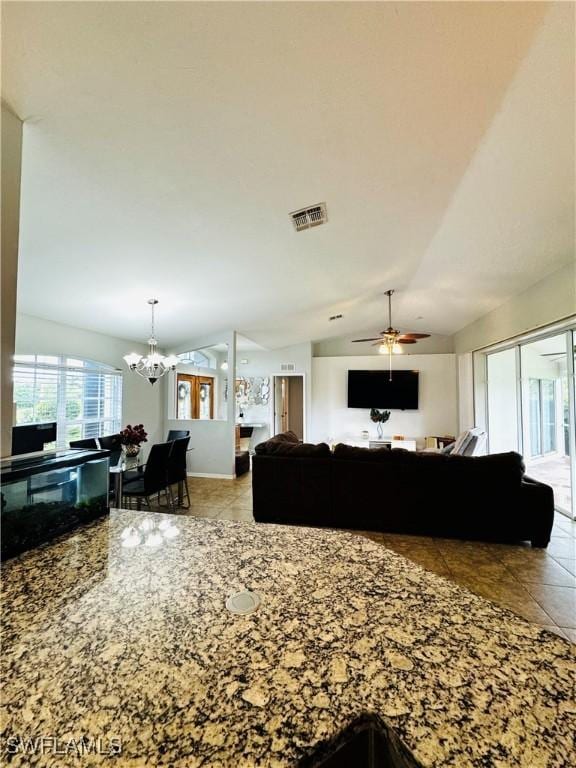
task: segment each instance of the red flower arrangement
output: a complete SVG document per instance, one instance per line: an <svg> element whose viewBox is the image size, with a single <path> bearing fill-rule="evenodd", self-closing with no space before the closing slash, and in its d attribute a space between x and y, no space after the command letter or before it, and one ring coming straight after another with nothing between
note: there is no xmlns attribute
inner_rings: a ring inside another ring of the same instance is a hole
<svg viewBox="0 0 576 768"><path fill-rule="evenodd" d="M138 446L143 442L147 442L147 433L142 424L133 426L127 425L120 433L121 445L134 445Z"/></svg>

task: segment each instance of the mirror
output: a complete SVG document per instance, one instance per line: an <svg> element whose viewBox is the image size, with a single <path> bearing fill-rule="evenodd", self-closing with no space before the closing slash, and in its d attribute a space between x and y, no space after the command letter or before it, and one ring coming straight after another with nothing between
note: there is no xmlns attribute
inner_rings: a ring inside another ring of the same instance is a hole
<svg viewBox="0 0 576 768"><path fill-rule="evenodd" d="M223 343L178 354L179 362L176 369L175 381L176 389L176 409L175 417L180 420L227 420L228 392L228 345Z"/></svg>
<svg viewBox="0 0 576 768"><path fill-rule="evenodd" d="M237 406L237 410L242 411L252 406L268 405L270 398L270 377L238 377L235 382L235 394Z"/></svg>

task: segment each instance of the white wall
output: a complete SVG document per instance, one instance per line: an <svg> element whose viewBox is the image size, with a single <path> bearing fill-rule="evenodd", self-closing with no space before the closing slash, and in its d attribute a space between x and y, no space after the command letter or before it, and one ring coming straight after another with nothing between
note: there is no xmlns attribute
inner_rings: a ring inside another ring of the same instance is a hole
<svg viewBox="0 0 576 768"><path fill-rule="evenodd" d="M12 361L15 345L18 257L21 172L22 142L22 122L2 103L1 112L1 248L2 253L1 266L1 385L2 392L1 405L1 446L0 455L5 456L11 453L12 402L13 398Z"/></svg>
<svg viewBox="0 0 576 768"><path fill-rule="evenodd" d="M550 324L576 314L576 261L549 275L544 279L489 313L483 316L454 335L454 352L461 353L476 350L526 333L536 328Z"/></svg>
<svg viewBox="0 0 576 768"><path fill-rule="evenodd" d="M433 435L457 434L458 410L456 387L456 360L453 354L393 356L393 369L414 369L420 372L419 411L392 411L389 421L383 426L385 435L401 434L408 438L418 438L422 447L424 436ZM388 357L371 356L323 357L313 359L312 408L312 421L311 438L313 442L354 438L358 439L363 430L369 430L371 437L376 437L376 425L369 420L369 410L347 409L347 373L349 369L387 370Z"/></svg>
<svg viewBox="0 0 576 768"><path fill-rule="evenodd" d="M458 404L459 418L458 433L462 432L475 426L473 387L473 357L472 353L462 353L457 356L458 390Z"/></svg>
<svg viewBox="0 0 576 768"><path fill-rule="evenodd" d="M188 455L188 471L190 475L232 478L235 473L235 436L234 411L235 405L234 390L235 346L235 331L228 331L206 337L195 338L170 350L170 354L177 354L214 346L223 343L228 344L227 360L228 394L225 419L201 420L185 420L176 418L176 372L167 374L164 401L165 429L189 429L191 437L189 445L191 450ZM190 372L191 366L184 366L181 370Z"/></svg>
<svg viewBox="0 0 576 768"><path fill-rule="evenodd" d="M275 375L287 375L281 371L281 364L294 364L295 370L290 373L304 374L305 398L305 439L308 439L311 427L311 417L312 379L313 372L312 365L312 346L310 342L300 344L263 352L245 351L237 351L236 377L271 377ZM265 421L270 425L268 433L273 434L274 415L273 390L271 380L271 396L268 406L257 406L243 409L245 422L258 422ZM269 434L264 434L255 437L256 441L267 438ZM241 359L249 360L246 364L240 364Z"/></svg>
<svg viewBox="0 0 576 768"><path fill-rule="evenodd" d="M163 417L163 379L153 386L134 373L129 372L122 356L132 351L136 351L142 354L147 352L147 347L130 341L84 330L32 316L19 313L17 317L16 332L16 354L25 354L68 355L92 360L119 368L123 373L123 399L122 418L123 426L129 423L143 423L149 434L147 443L143 446L145 450L154 443L165 440Z"/></svg>

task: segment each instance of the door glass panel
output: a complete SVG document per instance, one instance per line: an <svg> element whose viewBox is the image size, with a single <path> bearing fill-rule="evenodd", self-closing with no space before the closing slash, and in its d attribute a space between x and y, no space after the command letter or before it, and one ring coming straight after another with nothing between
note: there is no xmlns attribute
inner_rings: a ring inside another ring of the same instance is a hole
<svg viewBox="0 0 576 768"><path fill-rule="evenodd" d="M488 397L488 421L489 449L490 453L495 453L519 450L518 441L517 380L516 349L508 349L487 355Z"/></svg>
<svg viewBox="0 0 576 768"><path fill-rule="evenodd" d="M556 406L556 382L553 380L541 380L541 387L542 413L542 429L543 453L550 453L556 451L556 444L558 424L557 423L557 417L562 421L562 412L557 413Z"/></svg>
<svg viewBox="0 0 576 768"><path fill-rule="evenodd" d="M558 508L570 514L571 507L570 424L567 355L566 348L566 333L521 345L521 356L523 411L524 456L528 475L549 485L554 489L555 503Z"/></svg>
<svg viewBox="0 0 576 768"><path fill-rule="evenodd" d="M541 408L540 381L537 379L529 379L529 437L528 452L531 457L538 456L542 453L541 428Z"/></svg>
<svg viewBox="0 0 576 768"><path fill-rule="evenodd" d="M198 419L212 419L212 399L212 382L201 382L199 385L199 412Z"/></svg>
<svg viewBox="0 0 576 768"><path fill-rule="evenodd" d="M191 394L191 382L190 380L179 375L177 378L177 419L192 419L191 408L192 403Z"/></svg>

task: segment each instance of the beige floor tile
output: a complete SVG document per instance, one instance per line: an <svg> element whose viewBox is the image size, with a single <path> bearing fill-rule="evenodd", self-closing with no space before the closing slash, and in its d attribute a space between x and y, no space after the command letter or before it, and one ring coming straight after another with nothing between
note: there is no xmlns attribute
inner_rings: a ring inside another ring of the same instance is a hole
<svg viewBox="0 0 576 768"><path fill-rule="evenodd" d="M566 627L576 629L576 588L536 584L527 584L526 587L532 596L549 615L556 624L562 627Z"/></svg>
<svg viewBox="0 0 576 768"><path fill-rule="evenodd" d="M546 560L523 563L509 564L508 568L518 581L525 584L535 583L540 584L572 587L576 587L576 577L551 558L547 558Z"/></svg>
<svg viewBox="0 0 576 768"><path fill-rule="evenodd" d="M571 574L576 576L576 561L571 559L561 558L554 558L555 562L559 564Z"/></svg>
<svg viewBox="0 0 576 768"><path fill-rule="evenodd" d="M504 583L492 580L467 578L459 576L452 576L453 580L476 594L489 600L500 606L508 609L531 622L542 625L552 625L554 621L520 583Z"/></svg>
<svg viewBox="0 0 576 768"><path fill-rule="evenodd" d="M460 576L500 581L505 582L512 582L516 581L514 574L501 562L489 561L476 561L474 560L466 561L452 557L444 553L444 560L450 572L456 576Z"/></svg>
<svg viewBox="0 0 576 768"><path fill-rule="evenodd" d="M429 570L439 575L449 577L450 573L441 555L430 552L423 551L418 553L414 552L406 555L406 558Z"/></svg>
<svg viewBox="0 0 576 768"><path fill-rule="evenodd" d="M566 516L560 513L556 513L554 520L554 525L559 527L564 528L569 531L573 531L576 526L575 522Z"/></svg>
<svg viewBox="0 0 576 768"><path fill-rule="evenodd" d="M551 535L551 540L558 538L571 538L572 534L570 530L565 529L555 524L552 530Z"/></svg>
<svg viewBox="0 0 576 768"><path fill-rule="evenodd" d="M253 505L252 504L252 500L246 500L242 498L239 498L232 501L232 506L244 509L248 511L252 512Z"/></svg>
<svg viewBox="0 0 576 768"><path fill-rule="evenodd" d="M232 506L219 511L217 518L223 520L227 520L249 522L255 522L251 511Z"/></svg>
<svg viewBox="0 0 576 768"><path fill-rule="evenodd" d="M546 550L537 548L533 548L529 546L525 548L514 546L509 546L500 550L497 556L500 561L507 565L522 565L530 562L545 561L550 557Z"/></svg>
<svg viewBox="0 0 576 768"><path fill-rule="evenodd" d="M560 557L572 559L576 559L576 539L570 538L553 538L547 548L547 551L550 555Z"/></svg>
<svg viewBox="0 0 576 768"><path fill-rule="evenodd" d="M564 627L559 628L561 629L566 636L571 642L576 644L576 629L572 628Z"/></svg>

